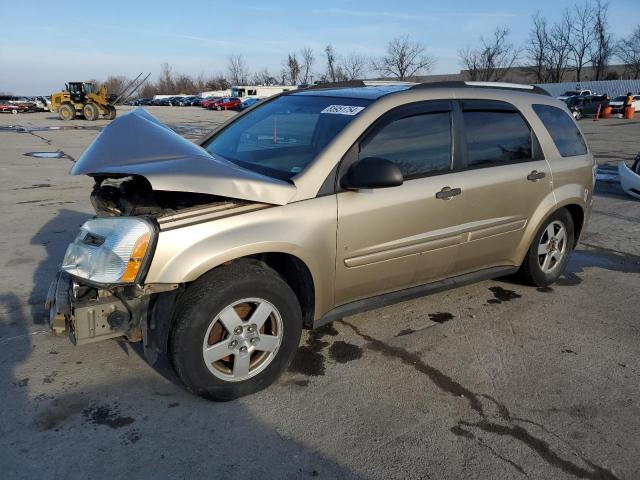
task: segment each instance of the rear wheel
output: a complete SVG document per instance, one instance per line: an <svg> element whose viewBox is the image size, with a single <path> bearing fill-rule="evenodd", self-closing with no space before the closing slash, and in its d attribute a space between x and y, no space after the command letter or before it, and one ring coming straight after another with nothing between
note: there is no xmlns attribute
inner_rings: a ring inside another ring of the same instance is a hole
<svg viewBox="0 0 640 480"><path fill-rule="evenodd" d="M225 401L258 391L270 385L289 365L298 346L302 327L301 310L295 294L277 273L256 261L245 260L214 270L191 285L176 309L175 323L171 334L170 355L177 373L187 388L194 393L214 400Z"/></svg>
<svg viewBox="0 0 640 480"><path fill-rule="evenodd" d="M75 119L76 115L75 108L70 104L64 104L59 107L58 111L60 119L66 121Z"/></svg>
<svg viewBox="0 0 640 480"><path fill-rule="evenodd" d="M580 120L583 116L583 114L581 110L576 110L574 114L574 116L576 120Z"/></svg>
<svg viewBox="0 0 640 480"><path fill-rule="evenodd" d="M112 120L116 118L116 109L114 106L110 105L109 105L105 108L107 109L107 113L104 117L108 120Z"/></svg>
<svg viewBox="0 0 640 480"><path fill-rule="evenodd" d="M555 282L564 271L568 263L570 253L573 247L574 239L574 227L572 217L566 209L560 209L549 217L539 229L532 243L521 267L521 273L529 283L541 287L547 286Z"/></svg>
<svg viewBox="0 0 640 480"><path fill-rule="evenodd" d="M86 120L93 121L97 120L99 116L99 112L98 108L95 104L91 103L87 103L83 108L83 114Z"/></svg>

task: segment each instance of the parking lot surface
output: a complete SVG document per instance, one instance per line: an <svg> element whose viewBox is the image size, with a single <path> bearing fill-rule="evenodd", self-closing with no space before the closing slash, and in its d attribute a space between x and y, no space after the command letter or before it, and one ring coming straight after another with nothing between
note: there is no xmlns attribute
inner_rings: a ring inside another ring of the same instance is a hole
<svg viewBox="0 0 640 480"><path fill-rule="evenodd" d="M165 361L153 368L143 361L139 347L114 340L74 348L66 338L51 337L47 329L43 304L48 286L76 229L93 214L89 200L91 178L68 176L69 169L107 121L62 123L51 113L0 115L1 233L0 248L0 475L6 479L91 478L246 478L517 479L640 479L640 296L640 202L624 195L614 181L598 184L592 220L564 275L555 286L538 290L509 279L487 281L346 318L304 335L293 366L275 385L255 395L226 403L211 403L184 392ZM639 120L580 121L599 164L614 165L620 158L629 162L640 149ZM196 108L152 107L148 110L187 138L194 139L228 118L223 113ZM34 152L59 152L52 158L24 155Z"/></svg>

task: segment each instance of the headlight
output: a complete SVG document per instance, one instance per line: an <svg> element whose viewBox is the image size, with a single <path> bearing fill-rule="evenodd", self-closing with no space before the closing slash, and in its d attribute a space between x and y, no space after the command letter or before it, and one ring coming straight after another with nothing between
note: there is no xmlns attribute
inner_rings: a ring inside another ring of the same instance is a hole
<svg viewBox="0 0 640 480"><path fill-rule="evenodd" d="M149 248L154 232L152 225L144 219L133 217L120 217L118 218L103 218L93 219L85 222L75 240L68 247L63 261L62 270L72 275L98 283L112 284L119 283L134 283L149 252Z"/></svg>

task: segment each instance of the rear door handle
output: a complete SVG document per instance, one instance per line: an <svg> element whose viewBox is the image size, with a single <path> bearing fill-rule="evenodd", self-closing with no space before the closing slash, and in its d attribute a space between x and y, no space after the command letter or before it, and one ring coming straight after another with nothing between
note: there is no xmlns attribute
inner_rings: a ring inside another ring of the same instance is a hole
<svg viewBox="0 0 640 480"><path fill-rule="evenodd" d="M535 182L545 177L547 175L543 172L539 172L535 170L534 170L527 176L527 180Z"/></svg>
<svg viewBox="0 0 640 480"><path fill-rule="evenodd" d="M447 187L443 187L441 191L437 192L435 196L439 199L448 200L455 196L460 195L463 191L459 188L453 188L446 186Z"/></svg>

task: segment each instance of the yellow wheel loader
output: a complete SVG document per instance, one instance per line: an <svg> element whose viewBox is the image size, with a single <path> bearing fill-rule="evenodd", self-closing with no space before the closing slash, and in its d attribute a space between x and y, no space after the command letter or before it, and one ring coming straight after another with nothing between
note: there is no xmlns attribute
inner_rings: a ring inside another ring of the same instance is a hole
<svg viewBox="0 0 640 480"><path fill-rule="evenodd" d="M86 120L93 121L102 116L110 121L116 117L116 108L111 102L106 86L103 85L97 92L94 84L85 82L70 82L64 86L67 88L61 92L57 92L51 95L51 111L57 112L61 120L71 120L83 116Z"/></svg>

